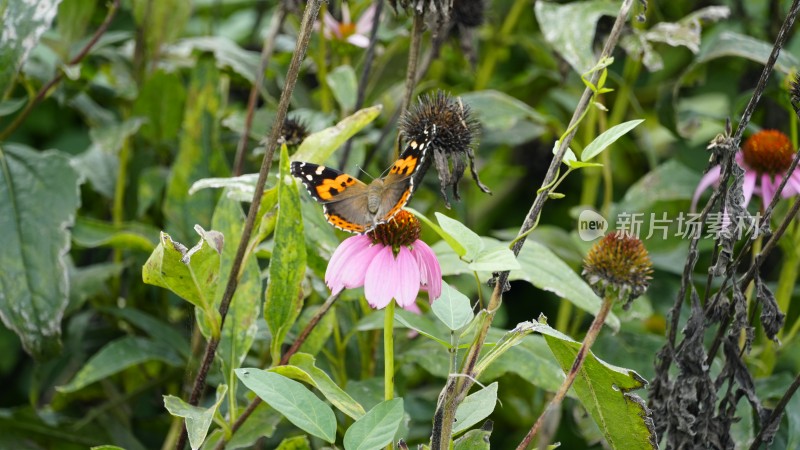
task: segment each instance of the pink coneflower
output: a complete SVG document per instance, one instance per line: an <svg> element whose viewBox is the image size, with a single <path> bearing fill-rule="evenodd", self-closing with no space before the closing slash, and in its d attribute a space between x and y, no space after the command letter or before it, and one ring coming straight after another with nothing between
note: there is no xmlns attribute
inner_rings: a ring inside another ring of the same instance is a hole
<svg viewBox="0 0 800 450"><path fill-rule="evenodd" d="M745 170L743 188L745 207L754 194L761 196L764 206L769 205L775 195L782 178L791 164L795 151L788 137L782 132L775 130L762 130L748 138L741 150L735 156L736 162ZM702 178L695 192L692 202L693 211L702 192L710 186L719 182L722 167L714 166ZM782 192L784 198L800 194L800 171L795 170L790 176Z"/></svg>
<svg viewBox="0 0 800 450"><path fill-rule="evenodd" d="M345 288L355 288L363 286L366 299L372 308L383 309L394 298L401 307L418 312L415 302L420 289L427 289L431 303L441 295L442 283L441 269L434 253L430 247L418 238L420 233L420 223L411 213L401 210L394 218L387 223L379 225L367 234L354 236L343 241L335 251L328 265L325 277L326 283L334 295Z"/></svg>
<svg viewBox="0 0 800 450"><path fill-rule="evenodd" d="M327 10L323 16L324 24L323 34L325 38L331 40L341 40L362 48L368 47L369 43L369 39L368 35L371 30L373 21L375 17L375 7L372 5L366 9L356 23L352 23L349 10L348 4L343 2L341 11L342 17L342 22L337 21Z"/></svg>

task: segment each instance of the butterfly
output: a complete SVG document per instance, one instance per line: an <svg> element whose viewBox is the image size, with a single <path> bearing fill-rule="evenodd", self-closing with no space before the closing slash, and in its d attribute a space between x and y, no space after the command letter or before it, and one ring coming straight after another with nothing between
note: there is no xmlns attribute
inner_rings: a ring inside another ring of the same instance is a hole
<svg viewBox="0 0 800 450"><path fill-rule="evenodd" d="M312 198L323 205L323 212L328 223L344 231L359 234L365 233L373 229L378 225L389 221L407 204L414 190L414 176L421 167L430 144L430 136L426 133L426 140L420 142L412 140L391 167L386 177L374 179L371 183L367 184L347 174L331 168L307 162L294 161L291 165L291 174L302 181Z"/></svg>

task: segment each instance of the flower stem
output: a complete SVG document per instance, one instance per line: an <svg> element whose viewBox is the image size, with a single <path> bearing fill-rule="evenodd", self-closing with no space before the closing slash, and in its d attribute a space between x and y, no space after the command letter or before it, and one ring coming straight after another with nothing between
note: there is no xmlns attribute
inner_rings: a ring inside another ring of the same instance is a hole
<svg viewBox="0 0 800 450"><path fill-rule="evenodd" d="M607 293L599 311L591 325L576 356L572 366L568 373L566 378L553 398L532 427L528 433L518 446L516 450L523 450L527 448L541 427L548 413L553 410L559 407L578 374L592 346L602 327L614 301L614 297Z"/></svg>
<svg viewBox="0 0 800 450"><path fill-rule="evenodd" d="M393 329L395 306L395 301L391 300L385 309L384 330L384 362L385 366L384 371L384 397L387 401L393 399L394 389L394 364L393 341ZM390 443L386 449L393 450L393 443Z"/></svg>

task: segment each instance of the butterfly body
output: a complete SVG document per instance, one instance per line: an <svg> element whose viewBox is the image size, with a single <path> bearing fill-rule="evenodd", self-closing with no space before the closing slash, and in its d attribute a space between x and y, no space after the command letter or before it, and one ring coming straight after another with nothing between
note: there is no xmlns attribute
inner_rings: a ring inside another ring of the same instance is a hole
<svg viewBox="0 0 800 450"><path fill-rule="evenodd" d="M326 220L332 225L342 230L354 233L366 233L380 224L391 220L409 200L413 192L413 176L422 165L426 154L427 142L419 143L413 140L403 152L400 157L391 167L386 177L378 178L367 184L347 174L331 168L311 163L296 161L291 164L291 174L302 181L311 196L323 205Z"/></svg>

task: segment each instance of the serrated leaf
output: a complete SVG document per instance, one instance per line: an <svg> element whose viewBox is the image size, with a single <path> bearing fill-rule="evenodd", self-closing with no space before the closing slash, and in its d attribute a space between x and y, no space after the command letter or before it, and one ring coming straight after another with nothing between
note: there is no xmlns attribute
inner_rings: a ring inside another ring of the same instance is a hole
<svg viewBox="0 0 800 450"><path fill-rule="evenodd" d="M452 331L456 331L467 325L474 317L470 301L467 297L443 281L442 286L442 293L441 297L434 301L431 308L436 317Z"/></svg>
<svg viewBox="0 0 800 450"><path fill-rule="evenodd" d="M12 86L14 78L18 70L36 45L43 34L49 29L57 13L60 0L39 0L35 1L20 1L2 2L0 21L3 25L0 31L0 98L5 98Z"/></svg>
<svg viewBox="0 0 800 450"><path fill-rule="evenodd" d="M494 382L484 388L466 397L463 402L459 405L455 416L456 420L452 433L457 434L468 429L490 415L493 412L497 402L498 383Z"/></svg>
<svg viewBox="0 0 800 450"><path fill-rule="evenodd" d="M644 401L630 392L645 387L646 381L634 371L613 366L599 359L590 351L586 356L585 361L573 385L575 391L579 399L597 424L610 448L622 450L631 449L657 449L654 425ZM537 327L537 331L543 334L551 350L565 373L569 371L582 344L575 341L546 325L540 323Z"/></svg>
<svg viewBox="0 0 800 450"><path fill-rule="evenodd" d="M273 361L279 361L281 349L284 339L299 315L302 306L301 283L304 277L306 265L306 254L303 223L300 208L300 198L297 186L290 172L290 162L285 144L281 150L280 169L278 180L278 212L274 235L274 245L269 267L269 278L265 295L264 315L272 336L271 349Z"/></svg>
<svg viewBox="0 0 800 450"><path fill-rule="evenodd" d="M68 384L56 388L59 392L66 393L74 392L88 385L134 366L150 361L161 361L172 366L181 364L182 359L172 348L151 340L139 337L126 336L107 344L88 360Z"/></svg>
<svg viewBox="0 0 800 450"><path fill-rule="evenodd" d="M160 238L160 243L149 257L142 270L142 278L145 283L162 287L168 289L180 297L196 306L206 314L210 316L208 320L213 320L216 325L214 330L218 330L219 320L218 313L214 306L215 293L219 279L220 260L223 246L223 236L216 232L203 230L198 226L198 232L201 236L200 242L190 250L181 244L172 240L170 236L162 232ZM211 335L216 336L216 331Z"/></svg>
<svg viewBox="0 0 800 450"><path fill-rule="evenodd" d="M404 415L403 401L402 397L382 402L373 408L348 428L345 434L343 443L346 450L370 450L382 448L392 443L394 436L399 428Z"/></svg>
<svg viewBox="0 0 800 450"><path fill-rule="evenodd" d="M354 419L357 419L363 416L365 412L362 406L356 402L344 391L336 385L324 371L314 366L314 359L307 355L295 358L295 356L303 354L297 353L291 360L289 365L277 366L267 370L295 380L304 382L317 389L338 409Z"/></svg>
<svg viewBox="0 0 800 450"><path fill-rule="evenodd" d="M317 164L322 164L332 155L335 150L351 137L375 119L380 113L382 109L382 105L376 105L358 111L342 120L334 126L309 135L300 145L295 153L292 157L292 161L305 161Z"/></svg>
<svg viewBox="0 0 800 450"><path fill-rule="evenodd" d="M224 384L217 386L215 403L206 408L190 405L178 397L167 395L163 396L165 408L174 416L184 418L191 449L198 450L205 440L214 415L217 409L223 400L228 387Z"/></svg>
<svg viewBox="0 0 800 450"><path fill-rule="evenodd" d="M351 66L347 65L341 65L332 70L326 77L327 82L335 99L343 110L348 112L354 110L356 99L356 95L357 81L355 72Z"/></svg>
<svg viewBox="0 0 800 450"><path fill-rule="evenodd" d="M640 124L645 121L642 119L637 120L632 120L612 127L604 132L596 138L588 145L584 149L581 154L581 161L585 162L589 161L598 155L621 137Z"/></svg>
<svg viewBox="0 0 800 450"><path fill-rule="evenodd" d="M68 302L67 269L65 257L70 248L69 227L74 223L76 211L80 204L78 175L72 168L67 157L56 151L37 152L23 146L10 145L0 148L0 232L4 237L0 252L0 315L5 325L19 336L26 351L38 358L50 357L60 350L61 319Z"/></svg>
<svg viewBox="0 0 800 450"><path fill-rule="evenodd" d="M594 0L561 5L551 2L537 1L534 6L535 15L545 39L558 54L567 61L578 74L582 74L594 66L596 59L593 49L593 42L598 20L603 16L615 16L619 11L619 3L603 0Z"/></svg>
<svg viewBox="0 0 800 450"><path fill-rule="evenodd" d="M293 424L303 430L328 442L334 443L336 434L336 419L333 410L301 384L278 374L253 368L240 368L235 371L240 380L263 400L286 417Z"/></svg>
<svg viewBox="0 0 800 450"><path fill-rule="evenodd" d="M435 215L438 222L444 232L451 237L451 239L460 245L452 247L459 255L468 261L472 261L476 258L483 248L483 243L480 236L475 233L466 226L457 220L451 218L440 213L436 212ZM459 247L463 248L463 253L461 252ZM451 240L446 239L449 245Z"/></svg>
<svg viewBox="0 0 800 450"><path fill-rule="evenodd" d="M189 195L189 189L193 182L203 178L227 176L229 171L219 140L219 124L218 117L222 112L223 94L220 90L220 76L212 61L203 58L194 68L187 95L178 154L171 168L171 172L166 188L166 195L163 205L163 211L166 221L166 228L179 241L186 241L191 237L194 224L209 224L217 201L218 193L209 189Z"/></svg>
<svg viewBox="0 0 800 450"><path fill-rule="evenodd" d="M599 311L602 301L585 281L573 271L573 269L546 247L538 242L528 240L518 256L521 269L510 274L509 279L514 280L522 279L529 282L538 288L552 292L569 301L578 307L594 315ZM616 330L620 329L620 321L616 315L609 313L605 324Z"/></svg>

